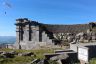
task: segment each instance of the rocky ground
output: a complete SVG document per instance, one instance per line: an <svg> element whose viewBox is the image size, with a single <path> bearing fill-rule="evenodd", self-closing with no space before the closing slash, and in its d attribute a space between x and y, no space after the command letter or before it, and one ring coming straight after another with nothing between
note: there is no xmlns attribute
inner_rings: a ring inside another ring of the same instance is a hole
<svg viewBox="0 0 96 64"><path fill-rule="evenodd" d="M43 54L45 54L45 53L53 53L55 49L56 50L56 49L62 49L62 48L53 48L53 49L46 48L46 49L43 48L43 49L38 49L38 50L13 50L13 49L0 49L0 64L33 64L34 62L37 62L40 61L39 64L43 62L45 58ZM49 61L49 62L51 62ZM33 63L32 62L33 62ZM52 63L52 62L51 63ZM56 64L56 63L55 63Z"/></svg>

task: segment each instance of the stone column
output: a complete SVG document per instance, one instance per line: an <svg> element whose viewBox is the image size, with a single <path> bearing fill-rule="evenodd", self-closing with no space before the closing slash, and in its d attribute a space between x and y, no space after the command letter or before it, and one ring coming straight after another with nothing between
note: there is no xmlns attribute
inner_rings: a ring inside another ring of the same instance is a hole
<svg viewBox="0 0 96 64"><path fill-rule="evenodd" d="M26 41L29 41L29 25L30 24L26 25L25 35Z"/></svg>
<svg viewBox="0 0 96 64"><path fill-rule="evenodd" d="M36 31L35 36L36 38L36 42L39 42L39 28L40 27L36 26Z"/></svg>
<svg viewBox="0 0 96 64"><path fill-rule="evenodd" d="M34 26L32 28L32 36L31 37L33 42L39 42L39 27L35 26Z"/></svg>
<svg viewBox="0 0 96 64"><path fill-rule="evenodd" d="M20 49L20 27L18 26L16 26L16 44L15 42L16 46L15 44L16 49Z"/></svg>
<svg viewBox="0 0 96 64"><path fill-rule="evenodd" d="M42 42L46 42L47 38L46 39L47 35L47 34L44 33L46 32L42 32Z"/></svg>
<svg viewBox="0 0 96 64"><path fill-rule="evenodd" d="M19 44L20 40L20 33L19 26L16 26L16 42L18 42Z"/></svg>

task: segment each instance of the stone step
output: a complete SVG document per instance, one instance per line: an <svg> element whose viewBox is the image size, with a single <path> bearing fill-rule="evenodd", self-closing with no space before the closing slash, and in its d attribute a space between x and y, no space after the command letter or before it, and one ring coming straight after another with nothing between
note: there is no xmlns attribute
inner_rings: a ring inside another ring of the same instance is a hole
<svg viewBox="0 0 96 64"><path fill-rule="evenodd" d="M67 49L65 50L54 50L55 53L67 52L73 52L73 50Z"/></svg>

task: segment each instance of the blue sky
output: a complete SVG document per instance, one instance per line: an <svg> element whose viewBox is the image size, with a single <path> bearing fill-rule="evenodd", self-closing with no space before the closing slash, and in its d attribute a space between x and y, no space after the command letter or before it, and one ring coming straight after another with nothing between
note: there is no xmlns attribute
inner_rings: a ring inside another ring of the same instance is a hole
<svg viewBox="0 0 96 64"><path fill-rule="evenodd" d="M35 20L42 23L55 24L76 24L87 23L91 21L96 21L96 0L0 0L0 36L15 36L15 27L14 23L17 21L14 21L18 18L28 18L32 20ZM4 1L9 3L13 6L11 8L7 7L8 6L4 5L3 4ZM6 11L6 15L5 13Z"/></svg>

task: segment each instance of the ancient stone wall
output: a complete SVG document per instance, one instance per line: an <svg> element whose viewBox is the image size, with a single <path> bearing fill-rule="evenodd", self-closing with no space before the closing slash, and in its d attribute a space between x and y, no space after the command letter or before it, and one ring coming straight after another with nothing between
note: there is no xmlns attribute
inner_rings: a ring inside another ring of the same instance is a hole
<svg viewBox="0 0 96 64"><path fill-rule="evenodd" d="M56 33L74 33L85 32L86 30L91 28L92 27L88 24L83 24L71 25L49 25L47 24L45 25L47 29L51 32Z"/></svg>
<svg viewBox="0 0 96 64"><path fill-rule="evenodd" d="M16 45L15 45L17 49L31 49L35 47L39 47L39 44L42 42L47 45L53 45L53 40L55 39L53 35L59 33L63 33L68 34L66 33L76 34L81 32L85 32L89 29L92 29L93 26L92 25L96 26L92 23L87 24L83 24L69 25L57 25L45 24L39 23L35 21L27 20L29 19L25 18L21 19L23 18L15 20L17 21L15 25L16 25Z"/></svg>

